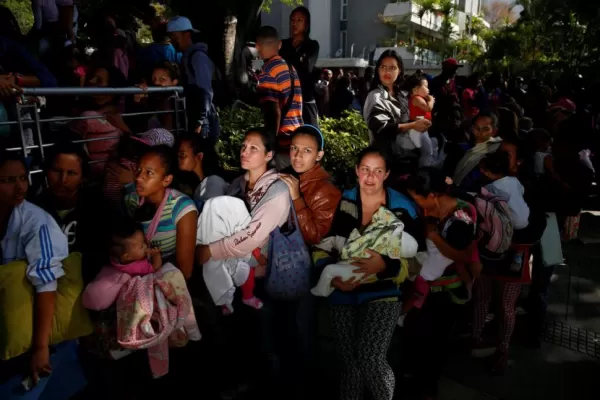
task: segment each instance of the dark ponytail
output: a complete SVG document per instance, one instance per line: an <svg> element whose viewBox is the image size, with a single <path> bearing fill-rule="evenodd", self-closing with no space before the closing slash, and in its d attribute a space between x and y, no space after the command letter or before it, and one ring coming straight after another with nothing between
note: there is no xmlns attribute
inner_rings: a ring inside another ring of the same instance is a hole
<svg viewBox="0 0 600 400"><path fill-rule="evenodd" d="M425 197L429 196L431 194L448 194L450 188L446 180L448 178L440 171L433 168L425 168L412 175L411 175L407 181L407 190L413 191L418 195Z"/></svg>

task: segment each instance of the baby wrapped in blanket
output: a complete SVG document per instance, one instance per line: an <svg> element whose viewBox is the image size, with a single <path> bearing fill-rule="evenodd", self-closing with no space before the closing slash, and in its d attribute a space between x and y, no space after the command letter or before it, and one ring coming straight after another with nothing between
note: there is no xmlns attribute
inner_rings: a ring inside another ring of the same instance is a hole
<svg viewBox="0 0 600 400"><path fill-rule="evenodd" d="M331 284L332 279L338 277L345 281L353 277L364 283L372 282L378 279L373 275L367 276L363 273L353 272L359 268L351 264L351 260L355 258L370 258L366 250L370 250L392 259L411 258L416 255L418 248L416 240L409 234L404 231L404 225L393 212L382 206L373 216L371 223L361 233L358 229L354 229L347 239L338 236L328 238L315 247L328 252L336 249L341 255L339 263L328 265L323 271L316 286L311 291L312 295L325 297L329 296L334 290Z"/></svg>

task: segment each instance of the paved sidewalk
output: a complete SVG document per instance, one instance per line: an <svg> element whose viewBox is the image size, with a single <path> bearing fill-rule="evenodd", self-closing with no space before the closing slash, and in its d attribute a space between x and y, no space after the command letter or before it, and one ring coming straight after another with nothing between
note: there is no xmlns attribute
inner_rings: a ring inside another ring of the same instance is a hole
<svg viewBox="0 0 600 400"><path fill-rule="evenodd" d="M474 389L470 388L448 378L443 377L440 383L440 394L438 400L499 400L497 398Z"/></svg>
<svg viewBox="0 0 600 400"><path fill-rule="evenodd" d="M568 267L556 268L550 295L549 319L559 323L561 328L573 328L574 335L560 345L545 342L539 350L528 350L519 343L519 331L525 324L524 317L518 317L515 340L511 348L511 364L504 377L495 377L488 373L482 360L471 359L466 356L453 356L449 361L445 375L441 380L438 400L600 400L600 338L597 344L585 337L585 333L600 332L600 241L586 240L587 244L577 243L563 247ZM319 343L320 349L319 394L312 399L337 399L337 383L338 364L332 341L328 315L325 308L320 308L319 324L321 333ZM582 228L584 239L597 236L600 240L600 215L590 215L585 216ZM399 378L397 382L397 395L394 400L420 400L410 396L410 383ZM391 365L401 364L401 356L398 350L399 337L395 335L389 354ZM555 329L548 331L548 335L566 332ZM582 338L586 338L587 348L581 347ZM581 344L577 351L567 347L576 348L575 343ZM568 317L565 321L565 312L568 308ZM555 336L552 342L559 343Z"/></svg>
<svg viewBox="0 0 600 400"><path fill-rule="evenodd" d="M450 364L446 372L447 378L459 383L459 386L448 386L441 391L446 399L458 398L462 384L481 395L475 399L522 400L597 400L600 396L600 363L591 357L557 346L544 344L540 350L534 351L514 346L511 350L511 364L505 376L501 377L495 377L487 373L482 361L469 359L456 360Z"/></svg>
<svg viewBox="0 0 600 400"><path fill-rule="evenodd" d="M594 339L592 335L600 335L600 303L600 213L587 213L582 216L580 235L581 241L563 246L567 267L556 268L550 295L549 320L558 322L561 328L571 328L572 337L566 338L563 329L562 344L557 346L560 331L550 329L547 334L552 340L543 344L540 350L534 351L521 347L516 338L511 348L511 365L504 377L491 377L481 361L465 358L452 360L447 369L442 391L443 399L553 400L600 400L600 339ZM524 322L522 317L517 319L517 331ZM569 271L570 275L570 292L569 287Z"/></svg>

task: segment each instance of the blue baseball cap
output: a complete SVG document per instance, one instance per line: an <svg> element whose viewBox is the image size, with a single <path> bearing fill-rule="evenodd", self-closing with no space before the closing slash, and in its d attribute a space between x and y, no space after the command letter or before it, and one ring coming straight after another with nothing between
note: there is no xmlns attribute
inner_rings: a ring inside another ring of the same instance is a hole
<svg viewBox="0 0 600 400"><path fill-rule="evenodd" d="M189 19L181 16L177 16L168 21L167 28L167 33L178 32L184 32L186 31L199 32L198 30L194 29Z"/></svg>

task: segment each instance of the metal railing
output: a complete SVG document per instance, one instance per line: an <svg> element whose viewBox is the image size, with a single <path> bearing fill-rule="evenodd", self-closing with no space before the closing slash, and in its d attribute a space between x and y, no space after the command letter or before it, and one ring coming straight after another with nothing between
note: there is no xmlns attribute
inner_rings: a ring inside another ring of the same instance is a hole
<svg viewBox="0 0 600 400"><path fill-rule="evenodd" d="M118 88L100 87L70 87L48 88L23 88L22 91L25 96L54 96L103 95L111 94L116 95L148 94L163 93L174 93L183 94L183 87L176 86L174 87L149 87L144 89L137 87Z"/></svg>
<svg viewBox="0 0 600 400"><path fill-rule="evenodd" d="M44 143L42 124L98 119L105 119L103 115L84 117L72 117L40 118L40 105L33 103L27 103L26 98L32 96L36 97L43 96L50 98L60 96L127 95L169 93L173 93L173 108L168 110L159 110L120 114L122 118L145 116L143 115L153 116L173 113L174 119L174 129L170 130L176 134L187 129L187 123L185 99L179 95L183 94L183 87L150 87L143 89L138 87L112 88L65 87L59 88L23 88L21 95L21 102L16 102L16 120L12 121L0 122L0 126L9 126L18 125L21 146L5 148L6 151L22 151L24 156L31 155L30 152L35 149L39 149L39 153L41 164L45 159L45 149L55 145L55 143ZM73 140L74 143L86 143L119 139L119 136L110 135L98 138L91 138L79 140ZM28 144L26 138L25 129L32 125L34 145ZM40 173L41 169L30 169L30 175ZM90 163L106 162L106 160L97 160ZM31 119L24 118L28 113Z"/></svg>

